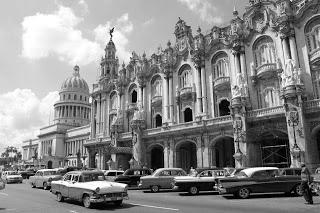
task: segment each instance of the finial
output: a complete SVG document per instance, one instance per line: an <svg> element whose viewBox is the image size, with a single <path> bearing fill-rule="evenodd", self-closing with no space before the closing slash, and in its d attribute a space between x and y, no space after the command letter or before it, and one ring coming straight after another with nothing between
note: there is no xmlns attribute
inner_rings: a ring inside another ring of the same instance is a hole
<svg viewBox="0 0 320 213"><path fill-rule="evenodd" d="M171 45L171 44L170 40L168 40L167 45L169 48Z"/></svg>
<svg viewBox="0 0 320 213"><path fill-rule="evenodd" d="M146 58L146 53L144 52L142 56L144 58Z"/></svg>
<svg viewBox="0 0 320 213"><path fill-rule="evenodd" d="M197 31L199 35L201 33L201 29L199 25L198 27L198 30Z"/></svg>
<svg viewBox="0 0 320 213"><path fill-rule="evenodd" d="M113 27L113 28L109 30L110 38L110 40L112 40L114 29L116 27Z"/></svg>
<svg viewBox="0 0 320 213"><path fill-rule="evenodd" d="M236 8L236 0L234 0L234 5L233 14L236 18L238 16L238 12Z"/></svg>
<svg viewBox="0 0 320 213"><path fill-rule="evenodd" d="M80 69L78 65L75 65L73 69L74 70L74 74L72 75L76 76L79 76L79 71Z"/></svg>

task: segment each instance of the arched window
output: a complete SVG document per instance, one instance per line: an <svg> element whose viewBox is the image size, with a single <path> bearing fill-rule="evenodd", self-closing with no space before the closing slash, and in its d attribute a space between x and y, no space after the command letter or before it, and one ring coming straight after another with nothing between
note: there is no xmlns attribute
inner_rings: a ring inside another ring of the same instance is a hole
<svg viewBox="0 0 320 213"><path fill-rule="evenodd" d="M157 127L161 127L162 125L162 116L159 114L157 114L155 118L155 125L156 129Z"/></svg>
<svg viewBox="0 0 320 213"><path fill-rule="evenodd" d="M253 50L256 68L266 64L276 63L276 53L274 44L273 40L270 37L264 36L263 37L258 39L253 46Z"/></svg>
<svg viewBox="0 0 320 213"><path fill-rule="evenodd" d="M80 101L82 101L82 96L80 94Z"/></svg>
<svg viewBox="0 0 320 213"><path fill-rule="evenodd" d="M179 84L180 88L192 87L192 74L190 65L186 65L182 66L179 72Z"/></svg>
<svg viewBox="0 0 320 213"><path fill-rule="evenodd" d="M162 80L160 76L157 76L154 80L153 78L152 85L152 97L161 96L162 96Z"/></svg>
<svg viewBox="0 0 320 213"><path fill-rule="evenodd" d="M69 93L68 98L69 101L71 99L71 95Z"/></svg>
<svg viewBox="0 0 320 213"><path fill-rule="evenodd" d="M131 94L131 103L137 103L137 94L136 90L133 90Z"/></svg>
<svg viewBox="0 0 320 213"><path fill-rule="evenodd" d="M263 92L263 96L264 100L263 99L264 105L263 107L266 108L271 107L278 106L280 105L280 101L279 94L273 87L267 87L269 88L265 88Z"/></svg>
<svg viewBox="0 0 320 213"><path fill-rule="evenodd" d="M228 57L226 53L222 52L213 57L212 61L211 62L212 66L212 70L214 78L215 79L221 77L229 77L229 62Z"/></svg>
<svg viewBox="0 0 320 213"><path fill-rule="evenodd" d="M184 120L185 122L189 122L193 121L193 116L192 109L188 108L186 108L184 112Z"/></svg>
<svg viewBox="0 0 320 213"><path fill-rule="evenodd" d="M113 94L111 98L111 103L110 101L111 106L111 110L115 110L118 109L118 98L116 94Z"/></svg>
<svg viewBox="0 0 320 213"><path fill-rule="evenodd" d="M309 53L313 52L315 50L320 48L320 16L313 18L312 20L308 22L305 28L305 33L307 45Z"/></svg>
<svg viewBox="0 0 320 213"><path fill-rule="evenodd" d="M227 100L226 99L222 100L219 104L219 112L220 116L223 116L230 115L230 110L229 105L230 107L230 102Z"/></svg>
<svg viewBox="0 0 320 213"><path fill-rule="evenodd" d="M74 95L74 100L78 99L76 97L78 96Z"/></svg>

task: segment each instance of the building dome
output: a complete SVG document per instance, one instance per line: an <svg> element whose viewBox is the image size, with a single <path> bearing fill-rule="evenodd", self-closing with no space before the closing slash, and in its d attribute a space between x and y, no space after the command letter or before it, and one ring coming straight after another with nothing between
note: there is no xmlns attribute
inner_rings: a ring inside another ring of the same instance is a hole
<svg viewBox="0 0 320 213"><path fill-rule="evenodd" d="M89 88L87 83L84 79L80 77L79 70L79 66L76 65L74 68L74 70L73 75L65 80L62 84L61 88L61 92L64 91L77 91L87 93L89 93Z"/></svg>

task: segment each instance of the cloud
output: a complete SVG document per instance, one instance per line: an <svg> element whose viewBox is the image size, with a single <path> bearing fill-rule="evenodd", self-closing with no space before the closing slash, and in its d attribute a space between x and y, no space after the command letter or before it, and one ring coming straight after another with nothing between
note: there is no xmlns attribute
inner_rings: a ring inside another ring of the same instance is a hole
<svg viewBox="0 0 320 213"><path fill-rule="evenodd" d="M211 4L208 0L179 0L177 1L187 6L189 10L190 10L196 14L199 15L201 20L210 24L220 24L223 22L223 18L211 15L217 13L217 8Z"/></svg>
<svg viewBox="0 0 320 213"><path fill-rule="evenodd" d="M0 147L0 151L2 154L3 149L8 146L13 145L20 149L22 141L27 140L25 139L35 138L37 134L36 133L39 129L39 128L49 124L49 115L51 118L51 123L53 116L53 104L59 99L58 91L51 92L41 99L36 96L30 89L14 89L16 90L0 95L0 136L1 140Z"/></svg>
<svg viewBox="0 0 320 213"><path fill-rule="evenodd" d="M133 30L133 25L131 21L129 20L129 16L127 12L120 17L118 19L109 21L105 24L104 25L100 25L94 29L94 32L96 41L103 42L109 41L110 37L108 33L108 30L115 26L115 29L113 35L113 42L114 42L117 49L117 54L119 58L120 62L123 61L128 62L130 58L131 54L127 49L127 46L129 42L128 37L128 36Z"/></svg>
<svg viewBox="0 0 320 213"><path fill-rule="evenodd" d="M153 24L155 20L153 19L155 18L150 18L152 19L147 20L141 24L143 25L141 26L144 26L145 27Z"/></svg>
<svg viewBox="0 0 320 213"><path fill-rule="evenodd" d="M58 10L50 14L37 13L36 15L25 17L22 23L23 30L22 41L22 56L31 60L44 58L50 55L56 55L61 61L65 61L72 65L76 64L85 65L97 60L102 55L103 51L99 43L84 38L80 30L76 29L77 25L83 21L83 19L76 16L71 8L66 7L59 5ZM79 4L87 4L83 1L80 1Z"/></svg>
<svg viewBox="0 0 320 213"><path fill-rule="evenodd" d="M88 14L89 12L89 7L85 0L80 0L78 3L81 8L82 13L84 14Z"/></svg>

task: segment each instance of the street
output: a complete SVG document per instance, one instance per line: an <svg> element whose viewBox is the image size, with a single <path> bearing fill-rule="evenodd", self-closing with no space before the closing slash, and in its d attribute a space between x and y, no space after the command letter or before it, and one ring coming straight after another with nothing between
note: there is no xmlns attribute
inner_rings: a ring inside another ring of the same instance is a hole
<svg viewBox="0 0 320 213"><path fill-rule="evenodd" d="M247 212L258 212L260 213L264 212L268 213L272 212L283 213L283 212L298 213L306 212L311 213L320 213L320 196L314 197L314 205L305 205L303 197L288 197L283 194L253 195L250 199L243 200L241 199L236 199L231 196L221 196L216 193L203 193L197 196L189 196L186 194L179 194L178 192L162 191L159 193L151 193L133 189L129 191L129 200L124 201L123 207L116 207L111 204L105 205L98 205L91 209L84 208L80 203L73 201L67 201L60 203L56 201L56 197L48 191L41 189L32 189L25 179L22 184L7 184L5 190L0 191L0 212L26 212L38 213L42 212L49 213L53 212L66 213L74 213L97 212L108 211L141 213L145 212L162 213L168 212L199 213L213 212L217 213L224 212Z"/></svg>

